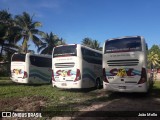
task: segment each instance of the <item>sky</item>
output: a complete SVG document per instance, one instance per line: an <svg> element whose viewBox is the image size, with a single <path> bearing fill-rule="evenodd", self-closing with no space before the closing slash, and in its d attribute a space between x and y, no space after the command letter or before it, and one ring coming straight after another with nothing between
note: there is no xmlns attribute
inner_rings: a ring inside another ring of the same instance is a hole
<svg viewBox="0 0 160 120"><path fill-rule="evenodd" d="M114 38L118 37L127 36L137 36L135 35L143 36L148 44L150 49L153 44L160 45L160 0L0 0L0 10L6 10L13 15L21 15L24 11L29 13L32 17L33 14L34 16L33 20L41 22L43 26L39 29L47 33L52 32L62 38L69 44L80 44L84 38L88 37L94 40L98 40L101 44L102 47L106 39ZM30 49L35 49L35 45L31 44Z"/></svg>

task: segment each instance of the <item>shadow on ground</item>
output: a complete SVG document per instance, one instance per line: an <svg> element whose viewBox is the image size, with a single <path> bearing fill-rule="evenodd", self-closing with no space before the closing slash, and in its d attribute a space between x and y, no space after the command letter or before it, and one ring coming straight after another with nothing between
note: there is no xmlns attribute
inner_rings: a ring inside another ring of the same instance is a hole
<svg viewBox="0 0 160 120"><path fill-rule="evenodd" d="M93 96L95 96L95 98L84 101L86 102L76 104L58 105L55 107L60 108L59 116L67 117L67 119L82 120L86 119L89 120L112 120L110 119L119 120L159 120L160 118L160 90L158 87L154 86L154 88L148 91L150 92L146 93L125 93L111 92L107 92L102 89L97 92L91 91ZM143 113L149 116L144 117L138 117L139 113ZM54 112L47 116L51 116L55 115L56 116ZM87 91L89 92L85 94L88 94L90 91ZM151 114L152 115L154 116L152 118ZM76 109L73 108L77 108L77 112ZM57 117L56 120L58 120ZM66 111L69 110L71 111Z"/></svg>

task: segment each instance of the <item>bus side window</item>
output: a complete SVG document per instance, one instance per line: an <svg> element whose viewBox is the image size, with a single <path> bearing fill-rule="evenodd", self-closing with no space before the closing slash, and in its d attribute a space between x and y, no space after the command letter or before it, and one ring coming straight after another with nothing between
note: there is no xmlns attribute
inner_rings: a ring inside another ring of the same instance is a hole
<svg viewBox="0 0 160 120"><path fill-rule="evenodd" d="M90 56L89 50L86 49L85 51L85 55L88 56Z"/></svg>
<svg viewBox="0 0 160 120"><path fill-rule="evenodd" d="M30 56L30 60L32 65L34 65L38 67L51 67L52 65L52 60L49 58L45 58L37 56Z"/></svg>
<svg viewBox="0 0 160 120"><path fill-rule="evenodd" d="M82 54L84 57L85 53L85 49L83 48L81 48Z"/></svg>

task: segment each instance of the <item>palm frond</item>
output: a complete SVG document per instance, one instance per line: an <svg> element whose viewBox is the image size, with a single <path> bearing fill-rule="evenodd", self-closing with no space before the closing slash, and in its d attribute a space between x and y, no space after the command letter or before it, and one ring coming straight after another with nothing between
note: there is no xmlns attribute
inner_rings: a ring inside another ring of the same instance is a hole
<svg viewBox="0 0 160 120"><path fill-rule="evenodd" d="M41 53L42 54L49 54L48 47L47 47L43 49Z"/></svg>
<svg viewBox="0 0 160 120"><path fill-rule="evenodd" d="M31 24L31 28L35 28L40 27L42 26L41 22L34 22L32 23Z"/></svg>
<svg viewBox="0 0 160 120"><path fill-rule="evenodd" d="M37 46L41 45L42 43L42 42L37 36L33 35L29 36L32 38L33 43Z"/></svg>
<svg viewBox="0 0 160 120"><path fill-rule="evenodd" d="M51 54L54 47L56 47L58 45L65 44L65 41L63 39L59 39L57 35L56 35L51 32L50 34L46 33L44 37L42 39L46 44L45 49L44 47L41 53L42 53L45 54L43 53L47 54Z"/></svg>
<svg viewBox="0 0 160 120"><path fill-rule="evenodd" d="M158 54L157 54L152 51L152 52L149 53L147 57L148 57L149 65L158 66L160 65L159 62L160 62L160 58L159 58Z"/></svg>
<svg viewBox="0 0 160 120"><path fill-rule="evenodd" d="M47 43L42 43L40 47L38 47L37 51L38 53L42 50L47 47Z"/></svg>

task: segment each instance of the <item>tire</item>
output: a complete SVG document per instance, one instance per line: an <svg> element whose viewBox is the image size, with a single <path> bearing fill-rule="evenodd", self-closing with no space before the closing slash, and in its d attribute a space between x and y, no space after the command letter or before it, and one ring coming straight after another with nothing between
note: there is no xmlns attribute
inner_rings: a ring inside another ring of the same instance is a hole
<svg viewBox="0 0 160 120"><path fill-rule="evenodd" d="M52 84L52 77L49 83L50 84Z"/></svg>

